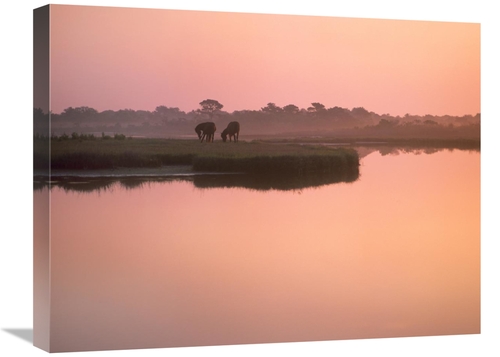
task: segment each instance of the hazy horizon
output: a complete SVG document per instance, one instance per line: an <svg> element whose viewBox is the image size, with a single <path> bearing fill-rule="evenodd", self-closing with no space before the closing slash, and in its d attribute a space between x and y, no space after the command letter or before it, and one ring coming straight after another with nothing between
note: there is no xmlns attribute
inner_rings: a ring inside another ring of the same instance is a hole
<svg viewBox="0 0 500 357"><path fill-rule="evenodd" d="M159 107L165 107L171 109L179 109L179 111L187 114L188 113L201 109L200 105L188 110L184 110L175 105L167 106L160 104L151 109L141 108L136 108L136 109L128 107L112 109L106 109L98 110L90 106L84 104L79 106L71 106L63 108L60 112L51 111L50 114L54 114L58 115L63 114L66 109L73 108L73 109L80 108L85 108L94 109L99 113L110 111L116 112L130 110L138 112L144 111L145 112L154 112ZM394 115L387 113L382 113L373 111L361 105L349 108L345 108L333 105L331 106L325 105L326 110L337 107L351 111L357 108L362 108L373 114L395 117L401 117L407 114L417 117L418 116L423 117L427 115L434 117L461 117L481 115L480 111L473 113L466 113L459 115L452 115L444 113L440 115L424 114L417 114L408 112L403 115L398 114ZM222 113L232 114L239 111L261 111L269 102L263 105L259 108L250 109L246 108L235 109L230 111L225 109L226 107L223 102L224 107L219 111ZM306 110L310 106L299 107L299 110ZM45 113L42 108L38 108L34 107L34 109L41 109ZM277 105L277 107L284 108Z"/></svg>

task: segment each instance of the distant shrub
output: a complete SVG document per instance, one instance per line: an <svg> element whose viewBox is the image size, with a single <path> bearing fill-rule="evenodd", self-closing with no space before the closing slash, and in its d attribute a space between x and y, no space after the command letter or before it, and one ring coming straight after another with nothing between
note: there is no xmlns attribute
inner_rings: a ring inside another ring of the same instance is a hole
<svg viewBox="0 0 500 357"><path fill-rule="evenodd" d="M115 140L125 140L126 138L127 137L123 134L115 134L114 137Z"/></svg>
<svg viewBox="0 0 500 357"><path fill-rule="evenodd" d="M92 134L80 134L79 137L80 140L95 140L95 136Z"/></svg>

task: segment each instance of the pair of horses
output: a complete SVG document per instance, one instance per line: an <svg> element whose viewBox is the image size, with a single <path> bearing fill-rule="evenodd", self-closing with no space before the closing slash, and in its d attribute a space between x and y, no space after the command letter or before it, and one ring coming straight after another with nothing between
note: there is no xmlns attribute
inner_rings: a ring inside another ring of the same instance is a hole
<svg viewBox="0 0 500 357"><path fill-rule="evenodd" d="M215 123L211 122L206 122L200 124L196 126L195 131L202 143L204 139L207 142L213 142L216 129ZM221 136L223 142L227 142L227 138L229 135L229 140L232 141L231 138L233 138L235 142L239 141L239 137L240 125L238 122L234 121L229 123L227 127L222 131Z"/></svg>

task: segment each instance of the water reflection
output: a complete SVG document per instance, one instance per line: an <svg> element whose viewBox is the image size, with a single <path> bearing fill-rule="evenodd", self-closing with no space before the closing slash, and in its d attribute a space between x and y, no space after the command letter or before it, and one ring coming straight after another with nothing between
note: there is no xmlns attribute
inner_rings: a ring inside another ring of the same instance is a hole
<svg viewBox="0 0 500 357"><path fill-rule="evenodd" d="M56 183L51 190L51 334L54 351L276 342L480 333L480 245L479 154L460 151L426 155L383 155L379 150L363 158L360 178L353 184L326 184L317 189L303 190L300 195L286 188L269 190L240 176L205 176L151 180L138 178ZM49 190L45 188L34 193L40 195Z"/></svg>
<svg viewBox="0 0 500 357"><path fill-rule="evenodd" d="M157 182L162 182L183 181L192 182L195 187L200 189L219 188L242 188L261 191L276 190L282 191L295 190L299 190L333 184L343 182L347 183L356 181L359 177L359 168L356 167L348 170L343 170L334 174L330 173L314 173L297 176L291 175L256 175L246 174L198 175L170 177L132 177L110 178L66 177L55 177L50 182L42 177L35 177L34 186L34 190L40 190L47 187L59 187L67 191L86 193L109 190L116 186L128 189L140 188L150 183Z"/></svg>
<svg viewBox="0 0 500 357"><path fill-rule="evenodd" d="M273 175L243 175L203 176L195 176L193 180L195 187L200 188L243 188L262 191L273 190L279 190L283 191L292 190L299 190L307 188L319 187L342 182L346 183L355 182L359 177L359 168L356 167L349 170L345 170L332 174L317 173L299 176Z"/></svg>
<svg viewBox="0 0 500 357"><path fill-rule="evenodd" d="M168 176L126 177L85 177L69 176L53 177L53 181L48 181L46 176L34 176L34 190L40 190L47 187L59 187L67 191L86 193L109 190L115 187L122 187L128 189L142 188L149 183L181 181L191 182L198 189L223 188L242 188L261 191L276 190L282 191L312 188L339 183L352 183L359 179L359 168L356 167L333 174L317 173L304 174L300 176L284 175L247 175L241 174ZM407 154L422 155L429 155L445 151L449 152L460 151L479 153L479 148L466 146L462 148L414 145L410 146L396 146L388 144L374 143L370 145L353 146L358 152L360 159L376 152L383 156Z"/></svg>

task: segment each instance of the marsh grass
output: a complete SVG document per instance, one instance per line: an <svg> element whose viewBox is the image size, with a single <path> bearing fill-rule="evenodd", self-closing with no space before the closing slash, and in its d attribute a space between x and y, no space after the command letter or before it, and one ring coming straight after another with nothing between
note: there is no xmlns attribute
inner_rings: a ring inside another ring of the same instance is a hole
<svg viewBox="0 0 500 357"><path fill-rule="evenodd" d="M355 150L343 148L332 148L316 145L282 144L254 142L225 143L221 142L209 143L200 143L196 140L156 139L112 140L97 139L93 140L51 140L50 146L51 169L106 169L124 167L130 168L153 167L158 167L166 165L193 165L194 171L231 172L256 173L263 174L293 174L298 175L317 172L325 173L339 171L346 167L359 167L359 157ZM46 141L41 141L34 140L34 156L37 157L37 152L46 149ZM35 166L40 165L48 165L45 160L35 160Z"/></svg>
<svg viewBox="0 0 500 357"><path fill-rule="evenodd" d="M302 153L295 155L289 153L285 155L268 155L245 157L227 157L205 156L195 157L193 161L193 170L198 171L231 172L237 172L267 174L272 174L276 173L298 175L304 175L308 173L328 173L335 172L349 166L358 166L355 153L344 149L331 149L330 155L324 154L310 154Z"/></svg>

